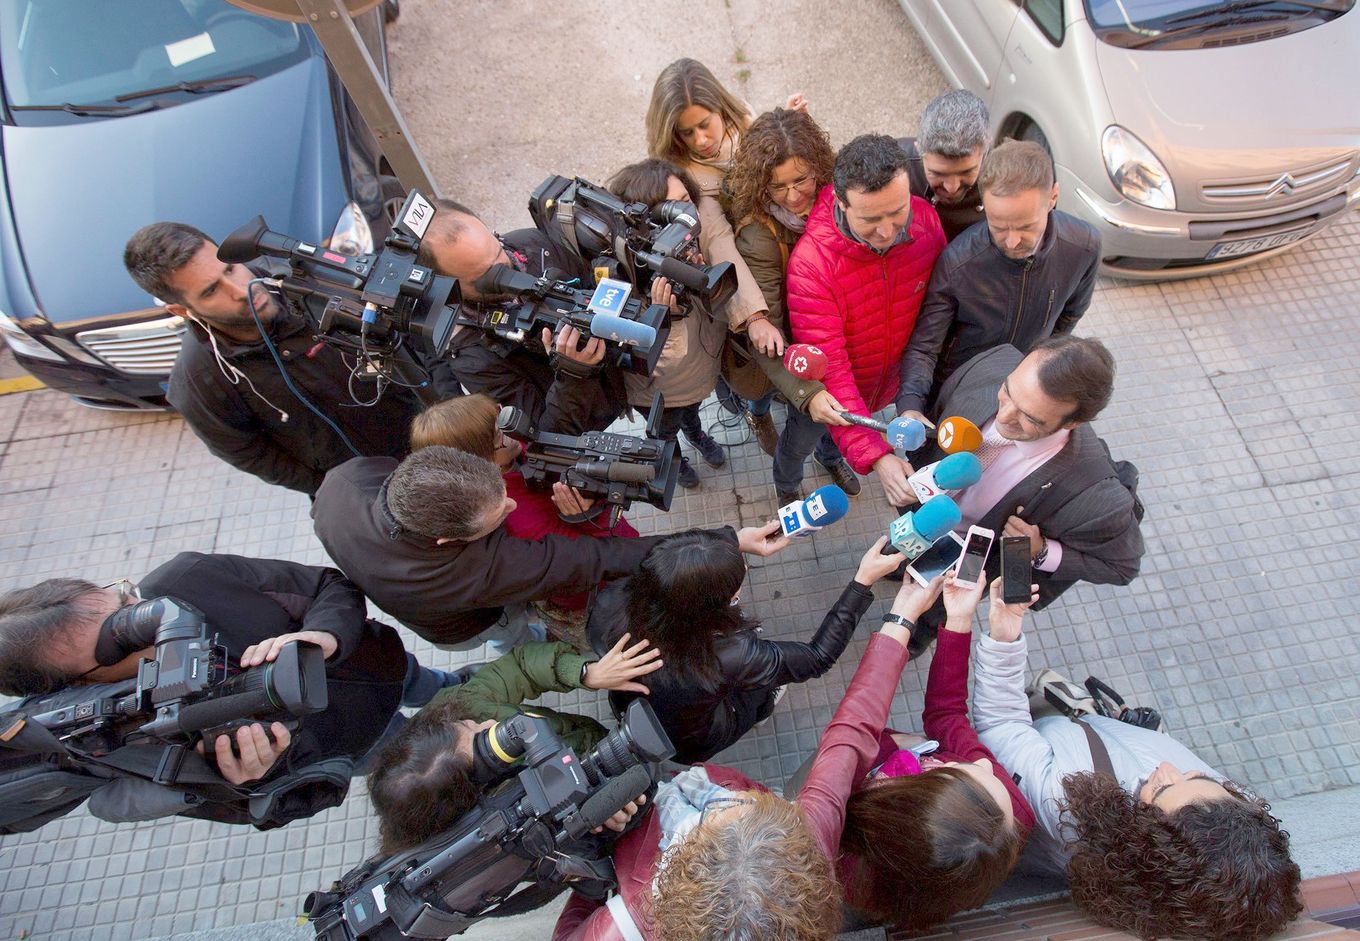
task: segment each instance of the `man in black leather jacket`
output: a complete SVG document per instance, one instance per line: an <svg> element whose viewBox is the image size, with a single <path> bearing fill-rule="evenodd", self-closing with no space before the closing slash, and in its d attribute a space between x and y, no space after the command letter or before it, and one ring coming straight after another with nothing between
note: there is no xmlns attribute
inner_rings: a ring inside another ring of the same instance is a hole
<svg viewBox="0 0 1360 941"><path fill-rule="evenodd" d="M1100 259L1100 235L1091 225L1054 208L1058 194L1051 157L1038 143L1007 140L986 154L978 180L987 217L950 242L937 261L925 299L900 362L900 383L896 403L898 413L920 418L933 402L935 391L962 364L992 347L1007 343L1026 353L1049 335L1070 333L1090 304Z"/></svg>

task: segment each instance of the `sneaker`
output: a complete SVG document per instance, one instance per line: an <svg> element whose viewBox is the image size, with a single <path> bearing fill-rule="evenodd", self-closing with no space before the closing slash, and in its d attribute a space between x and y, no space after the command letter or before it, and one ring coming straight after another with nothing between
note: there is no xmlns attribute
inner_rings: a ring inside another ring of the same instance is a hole
<svg viewBox="0 0 1360 941"><path fill-rule="evenodd" d="M682 457L678 477L678 482L680 486L688 489L694 489L700 485L700 480L698 474L690 464L687 459Z"/></svg>
<svg viewBox="0 0 1360 941"><path fill-rule="evenodd" d="M781 508L789 504L803 499L803 495L800 489L796 489L791 491L786 491L776 488L776 509Z"/></svg>
<svg viewBox="0 0 1360 941"><path fill-rule="evenodd" d="M778 433L770 413L757 416L746 410L744 417L762 450L769 456L774 455L778 439Z"/></svg>
<svg viewBox="0 0 1360 941"><path fill-rule="evenodd" d="M714 467L722 467L727 461L726 451L711 435L701 431L697 437L691 437L687 432L686 437L696 449L707 464Z"/></svg>
<svg viewBox="0 0 1360 941"><path fill-rule="evenodd" d="M823 464L814 457L814 462L825 469L831 477L834 484L838 486L849 496L856 496L862 491L862 485L859 477L853 470L846 459L842 457L828 466Z"/></svg>

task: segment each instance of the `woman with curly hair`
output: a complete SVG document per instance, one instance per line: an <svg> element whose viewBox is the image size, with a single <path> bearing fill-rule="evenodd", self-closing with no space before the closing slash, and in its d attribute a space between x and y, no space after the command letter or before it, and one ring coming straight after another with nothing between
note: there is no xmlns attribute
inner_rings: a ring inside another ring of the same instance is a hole
<svg viewBox="0 0 1360 941"><path fill-rule="evenodd" d="M564 909L553 936L556 941L636 938L690 941L729 939L820 941L833 937L841 924L840 894L831 862L838 857L847 797L871 769L905 663L912 622L931 606L941 587L938 579L926 590L908 581L898 593L881 629L872 637L850 686L821 738L807 778L793 802L776 797L738 771L715 765L697 765L658 787L649 819L616 842L612 857L619 882L618 895L605 904L574 895Z"/></svg>
<svg viewBox="0 0 1360 941"><path fill-rule="evenodd" d="M819 190L830 183L835 157L827 135L804 110L776 109L757 118L743 136L723 186L724 206L736 231L736 246L758 285L766 302L768 322L780 333L775 348L756 348L754 341L740 344L738 354L756 365L755 379L764 374L764 390L773 384L789 404L787 418L774 450L773 474L778 505L782 506L800 498L806 458L815 451L817 461L849 495L859 494L862 485L824 426L848 424L840 415L842 407L821 381L802 380L789 374L778 357L787 339L786 279L789 256L804 229ZM741 389L742 394L754 400L764 393L759 385Z"/></svg>
<svg viewBox="0 0 1360 941"><path fill-rule="evenodd" d="M1231 782L1168 735L1101 716L1088 716L1079 723L1057 715L1033 719L1024 689L1027 649L1019 624L993 624L990 633L979 640L975 670L974 719L982 742L1017 776L1019 788L1037 812L1038 824L1025 857L1040 869L1067 876L1075 903L1094 920L1145 938L1258 938L1278 932L1300 912L1300 869L1289 857L1289 840L1264 801ZM1114 773L1096 772L1104 764Z"/></svg>
<svg viewBox="0 0 1360 941"><path fill-rule="evenodd" d="M649 156L670 161L690 173L702 192L698 205L701 249L709 263L732 262L738 278L737 292L727 304L726 318L733 333L747 333L752 345L772 355L781 355L785 344L779 330L768 319L768 307L761 290L735 246L733 230L717 199L723 178L730 169L738 143L752 121L753 109L724 87L707 67L694 59L683 58L670 63L656 79L646 116L646 136ZM765 402L763 414L750 414L747 418L766 452L773 453L776 434ZM807 102L800 93L789 97L785 107L806 110Z"/></svg>

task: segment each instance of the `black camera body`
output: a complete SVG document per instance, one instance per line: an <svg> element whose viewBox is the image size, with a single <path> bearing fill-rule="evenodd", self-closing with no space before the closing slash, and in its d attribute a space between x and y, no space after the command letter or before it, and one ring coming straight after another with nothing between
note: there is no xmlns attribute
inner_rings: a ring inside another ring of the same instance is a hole
<svg viewBox="0 0 1360 941"><path fill-rule="evenodd" d="M155 645L155 658L140 660L136 682L105 696L72 703L66 695L63 704L45 710L41 699L28 705L29 717L84 753L107 753L134 739L156 739L168 745L153 781L173 785L188 747L202 739L210 746L216 737L248 723L280 721L295 727L297 717L325 710L328 704L324 654L318 645L297 641L286 644L274 661L228 676L226 651L209 632L206 620L196 608L168 596L122 607L103 622L96 644L95 660L108 666L139 650Z"/></svg>
<svg viewBox="0 0 1360 941"><path fill-rule="evenodd" d="M450 829L412 850L387 858L371 859L339 879L330 890L311 893L303 906L320 940L329 941L392 941L407 938L446 938L495 913L525 881L552 891L568 885L594 898L617 886L611 860L599 848L583 853L582 839L655 784L654 765L674 754L674 748L647 700L635 699L618 727L584 757L562 744L545 720L523 712L478 734L474 744L474 778L483 783L504 779Z"/></svg>
<svg viewBox="0 0 1360 941"><path fill-rule="evenodd" d="M604 339L608 351L601 365L608 364L642 375L652 374L670 332L670 312L666 306L649 304L630 296L620 303L610 297L610 307L602 308L595 297L608 295L609 285L591 290L554 278L552 271L539 278L504 265L494 265L475 283L480 293L487 297L510 296L510 301L491 300L462 307L457 323L473 327L508 343L524 346L549 357L555 369L567 366L569 360L558 361L554 351L543 347L540 334L545 327L555 336L564 325L576 326L584 336ZM621 283L622 294L631 290L631 286Z"/></svg>
<svg viewBox="0 0 1360 941"><path fill-rule="evenodd" d="M505 435L524 443L520 469L527 485L545 488L558 480L614 508L615 517L637 500L669 511L678 478L680 459L677 442L659 438L659 425L664 401L660 392L654 397L644 437L594 431L576 436L537 431L523 411L513 406L502 407L496 425Z"/></svg>
<svg viewBox="0 0 1360 941"><path fill-rule="evenodd" d="M408 343L427 358L440 358L448 352L462 295L455 278L438 275L416 262L421 240L436 209L415 190L411 191L380 252L351 256L270 231L263 217L258 215L225 238L219 247L218 258L227 263L245 263L262 255L281 259L289 265L290 275L280 280L280 290L303 306L315 322L319 338L362 357L371 370L402 384L419 385L421 370L397 356Z"/></svg>
<svg viewBox="0 0 1360 941"><path fill-rule="evenodd" d="M696 293L715 311L736 292L737 276L730 262L709 265L699 263L697 207L685 201L665 201L654 206L625 202L606 190L580 178L569 178L553 175L538 186L530 197L529 210L536 227L558 248L589 262L608 277L630 281L642 295L648 296L653 278L659 273L672 282L678 297L687 290Z"/></svg>

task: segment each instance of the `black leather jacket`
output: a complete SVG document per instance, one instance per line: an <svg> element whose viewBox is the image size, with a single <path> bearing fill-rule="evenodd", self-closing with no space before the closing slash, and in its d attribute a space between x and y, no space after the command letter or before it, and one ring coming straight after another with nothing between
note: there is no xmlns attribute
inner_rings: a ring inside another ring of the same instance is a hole
<svg viewBox="0 0 1360 941"><path fill-rule="evenodd" d="M1089 224L1060 210L1053 210L1036 253L1026 260L1012 260L997 248L986 223L975 224L950 243L936 262L926 295L900 363L900 383L896 401L898 413L911 409L925 411L932 394L959 366L991 348L1007 343L1026 353L1049 335L1070 333L1090 304L1098 271L1101 240L1098 232Z"/></svg>
<svg viewBox="0 0 1360 941"><path fill-rule="evenodd" d="M823 619L822 624L810 642L764 640L754 628L716 639L715 646L720 672L714 680L697 680L664 667L641 680L651 690L649 698L677 750L675 760L684 763L702 762L737 741L762 717L757 714L776 686L808 680L826 674L846 648L858 622L873 601L872 590L852 580ZM619 580L600 591L591 610L586 636L601 656L626 631L631 631L635 640L647 635L627 624L627 580ZM612 706L620 712L631 698L631 694L610 693Z"/></svg>

